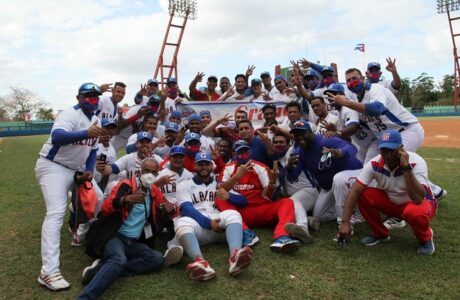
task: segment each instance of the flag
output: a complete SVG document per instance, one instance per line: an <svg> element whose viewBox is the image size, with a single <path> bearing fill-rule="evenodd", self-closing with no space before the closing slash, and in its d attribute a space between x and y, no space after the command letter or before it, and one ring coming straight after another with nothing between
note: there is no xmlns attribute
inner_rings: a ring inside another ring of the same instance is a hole
<svg viewBox="0 0 460 300"><path fill-rule="evenodd" d="M365 52L365 44L357 44L354 49L354 50L358 50L362 52Z"/></svg>

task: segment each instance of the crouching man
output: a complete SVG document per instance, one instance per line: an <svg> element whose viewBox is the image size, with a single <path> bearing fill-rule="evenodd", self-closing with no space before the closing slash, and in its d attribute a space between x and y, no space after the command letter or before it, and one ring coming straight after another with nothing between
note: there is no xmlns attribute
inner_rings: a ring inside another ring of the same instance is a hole
<svg viewBox="0 0 460 300"><path fill-rule="evenodd" d="M113 188L109 196L102 205L102 215L107 218L119 215L111 219L112 223L101 230L113 230L113 234L104 246L101 254L102 260L98 259L83 271L82 282L88 285L77 299L96 299L118 278L122 276L130 276L160 270L163 266L178 262L182 256L182 251L170 251L169 255L174 257L164 257L157 251L151 248L146 244L139 241L141 237L147 239L153 237L153 230L157 211L174 216L177 210L175 205L164 201L164 197L158 188L154 184L159 167L154 158L145 158L141 164L141 176L122 180ZM102 231L98 235L105 235ZM88 239L88 244L92 243Z"/></svg>
<svg viewBox="0 0 460 300"><path fill-rule="evenodd" d="M367 246L372 246L390 240L388 229L384 225L381 218L381 213L404 220L411 226L414 233L419 242L418 252L423 255L430 255L434 253L433 232L430 226L430 221L435 215L437 208L437 203L429 187L428 175L426 162L419 155L405 150L402 144L401 134L393 129L381 133L378 145L380 154L369 161L363 168L346 199L342 223L339 229L339 237L343 238L351 233L350 220L353 208L357 202L362 215L372 229L371 234L360 241ZM377 183L377 188L366 187L374 178Z"/></svg>

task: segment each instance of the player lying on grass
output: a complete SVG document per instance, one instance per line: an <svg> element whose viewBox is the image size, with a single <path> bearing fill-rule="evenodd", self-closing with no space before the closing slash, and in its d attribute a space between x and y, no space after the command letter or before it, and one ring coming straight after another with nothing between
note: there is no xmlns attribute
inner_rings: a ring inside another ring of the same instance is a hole
<svg viewBox="0 0 460 300"><path fill-rule="evenodd" d="M235 276L245 271L251 262L253 254L251 248L242 246L243 233L241 216L236 210L227 210L223 212L218 211L215 206L215 201L217 193L217 182L211 175L213 165L211 155L206 153L196 153L195 161L196 175L178 186L176 198L179 204L182 217L175 221L176 238L183 247L188 256L192 258L193 262L189 263L186 268L186 272L191 279L203 281L213 279L216 275L216 271L210 267L209 263L204 258L200 249L200 245L226 240L230 249L229 267L228 271L230 275Z"/></svg>

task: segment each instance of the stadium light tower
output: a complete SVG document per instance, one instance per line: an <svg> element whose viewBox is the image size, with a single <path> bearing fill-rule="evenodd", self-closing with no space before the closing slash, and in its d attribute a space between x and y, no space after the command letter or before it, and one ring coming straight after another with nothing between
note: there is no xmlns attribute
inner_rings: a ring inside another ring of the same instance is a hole
<svg viewBox="0 0 460 300"><path fill-rule="evenodd" d="M197 18L197 7L196 0L169 0L169 13L170 17L164 38L162 47L158 59L153 78L157 79L159 75L162 89L168 78L174 76L177 80L178 76L178 61L177 57L188 18L194 20ZM172 57L171 63L165 63L165 53ZM182 17L182 24L178 24L176 20ZM172 29L177 32L172 33Z"/></svg>
<svg viewBox="0 0 460 300"><path fill-rule="evenodd" d="M447 13L453 45L454 67L454 101L455 111L457 111L458 102L458 98L460 93L460 71L459 58L457 54L456 39L457 36L460 36L460 33L454 33L453 28L453 22L459 20L460 20L460 16L451 17L451 12L458 11L460 10L460 0L437 0L437 9L439 14L443 13Z"/></svg>

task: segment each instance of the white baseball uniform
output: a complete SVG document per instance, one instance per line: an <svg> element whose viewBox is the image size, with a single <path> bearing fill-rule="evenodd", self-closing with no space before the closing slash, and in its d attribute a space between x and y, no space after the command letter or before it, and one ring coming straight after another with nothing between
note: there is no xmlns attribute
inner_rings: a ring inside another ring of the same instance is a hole
<svg viewBox="0 0 460 300"><path fill-rule="evenodd" d="M174 176L174 182L165 185L160 187L161 191L168 201L174 204L178 204L178 199L177 201L176 195L177 189L179 185L180 184L192 178L193 174L187 170L188 169L183 168L181 173L179 174L175 172L168 168L166 168L159 172L157 179L164 176Z"/></svg>
<svg viewBox="0 0 460 300"><path fill-rule="evenodd" d="M83 137L88 134L84 132L95 122L100 128L100 120L93 114L90 118L84 114L79 105L77 105L64 111L58 116L53 125L50 136L40 151L35 170L37 179L43 194L46 206L46 215L43 223L41 237L42 274L49 275L59 272L60 240L60 233L67 207L67 195L74 185L74 174L77 170L81 171L91 153L94 155L98 148L98 138L86 139ZM54 130L63 130L68 133L72 133L83 132L80 137L72 142L67 141L58 146L57 141L53 144L52 136ZM102 199L103 195L93 178L92 182L100 202Z"/></svg>
<svg viewBox="0 0 460 300"><path fill-rule="evenodd" d="M100 98L99 102L99 106L96 112L96 116L101 120L104 118L110 118L117 119L118 117L118 108L112 101L112 96L102 95Z"/></svg>

